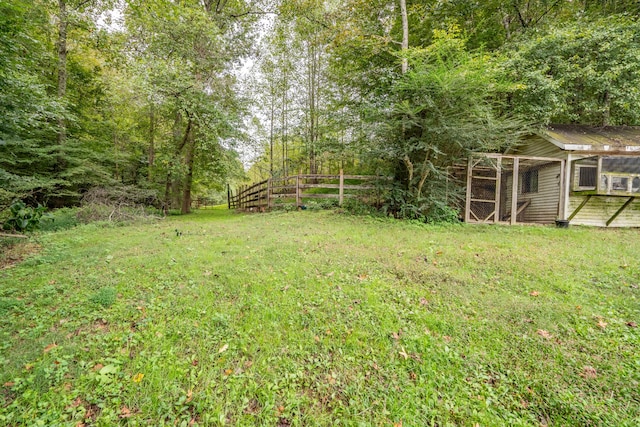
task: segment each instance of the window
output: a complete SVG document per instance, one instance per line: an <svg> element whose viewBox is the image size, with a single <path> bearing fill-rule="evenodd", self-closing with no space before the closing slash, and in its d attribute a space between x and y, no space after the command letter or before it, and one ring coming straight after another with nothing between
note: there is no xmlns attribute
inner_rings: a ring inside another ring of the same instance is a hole
<svg viewBox="0 0 640 427"><path fill-rule="evenodd" d="M530 170L522 174L522 193L538 193L538 170Z"/></svg>
<svg viewBox="0 0 640 427"><path fill-rule="evenodd" d="M614 176L612 179L611 189L614 191L624 191L624 192L628 191L628 187L629 179L628 177L624 177Z"/></svg>
<svg viewBox="0 0 640 427"><path fill-rule="evenodd" d="M579 176L578 187L586 187L595 188L597 181L597 167L587 166L579 166Z"/></svg>

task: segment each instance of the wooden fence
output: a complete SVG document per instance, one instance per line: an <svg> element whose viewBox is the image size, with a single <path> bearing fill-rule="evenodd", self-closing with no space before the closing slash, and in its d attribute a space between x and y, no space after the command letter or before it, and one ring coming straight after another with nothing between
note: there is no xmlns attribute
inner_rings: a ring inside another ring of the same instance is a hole
<svg viewBox="0 0 640 427"><path fill-rule="evenodd" d="M275 199L295 199L295 205L300 207L303 199L315 198L320 199L337 199L340 206L345 198L356 197L358 192L379 190L383 187L378 184L382 181L388 182L388 178L378 176L346 175L341 170L339 175L300 174L292 176L271 178L248 186L239 186L234 194L228 186L228 209L268 209L273 207ZM312 192L317 189L330 189L338 192L328 193ZM357 184L352 183L355 180Z"/></svg>

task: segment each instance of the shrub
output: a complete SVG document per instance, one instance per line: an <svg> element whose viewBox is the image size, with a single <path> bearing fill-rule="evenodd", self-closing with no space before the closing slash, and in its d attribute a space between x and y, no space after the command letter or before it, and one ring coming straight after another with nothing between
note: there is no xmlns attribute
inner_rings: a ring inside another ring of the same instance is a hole
<svg viewBox="0 0 640 427"><path fill-rule="evenodd" d="M32 231L38 228L46 208L39 204L36 208L28 206L23 202L17 199L9 208L9 218L4 222L3 227L4 230L8 230L21 232L28 231Z"/></svg>

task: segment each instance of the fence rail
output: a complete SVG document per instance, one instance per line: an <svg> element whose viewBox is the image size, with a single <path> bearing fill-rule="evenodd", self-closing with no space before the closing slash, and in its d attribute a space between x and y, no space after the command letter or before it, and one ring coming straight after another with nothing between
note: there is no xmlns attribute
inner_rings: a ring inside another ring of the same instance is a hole
<svg viewBox="0 0 640 427"><path fill-rule="evenodd" d="M234 193L228 186L228 209L268 209L274 206L274 201L281 199L295 199L295 205L301 207L303 198L330 199L337 199L340 206L344 203L344 199L357 196L357 192L379 190L383 187L378 184L382 181L388 181L388 177L361 175L345 175L341 170L339 175L313 174L300 174L291 176L271 178L251 185L238 187ZM319 189L338 190L337 193L317 193L306 191ZM360 181L361 183L345 183L345 181ZM350 193L345 193L346 189Z"/></svg>

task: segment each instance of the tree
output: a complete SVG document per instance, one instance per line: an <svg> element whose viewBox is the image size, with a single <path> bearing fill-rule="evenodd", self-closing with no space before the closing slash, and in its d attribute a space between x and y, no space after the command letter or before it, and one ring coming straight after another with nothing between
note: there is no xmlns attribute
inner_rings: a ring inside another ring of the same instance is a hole
<svg viewBox="0 0 640 427"><path fill-rule="evenodd" d="M503 114L497 102L497 93L509 85L496 79L495 64L490 57L480 52L466 51L465 41L455 28L448 32L436 31L433 44L426 48L413 48L408 51L409 70L393 87L392 95L394 100L390 110L382 109L387 129L381 141L379 154L395 164L398 185L388 207L396 215L420 218L438 217L446 210L444 193L448 167L468 156L471 151L492 151L505 148L516 141L522 129L522 123Z"/></svg>
<svg viewBox="0 0 640 427"><path fill-rule="evenodd" d="M506 51L504 69L507 77L519 83L507 95L510 109L539 123L575 123L599 125L640 125L640 59L637 54L640 48L640 25L635 21L619 16L615 16L594 21L586 20L553 28L547 32L540 32L529 40L510 46Z"/></svg>

